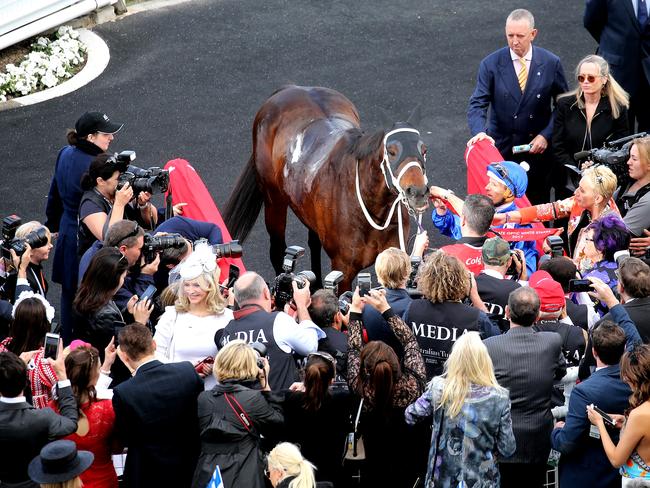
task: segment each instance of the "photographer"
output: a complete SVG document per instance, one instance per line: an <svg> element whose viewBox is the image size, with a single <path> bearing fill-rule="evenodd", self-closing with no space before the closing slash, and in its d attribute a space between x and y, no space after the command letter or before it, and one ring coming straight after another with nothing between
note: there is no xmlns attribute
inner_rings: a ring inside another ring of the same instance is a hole
<svg viewBox="0 0 650 488"><path fill-rule="evenodd" d="M42 263L48 259L51 250L53 246L51 242L51 234L48 228L36 221L32 221L21 225L16 231L15 238L24 240L30 247L30 253L22 259L27 260L27 267L25 271L25 276L11 275L4 286L5 293L7 297L11 297L15 294L16 284L28 285L32 291L46 297L49 287L43 271Z"/></svg>
<svg viewBox="0 0 650 488"><path fill-rule="evenodd" d="M106 115L100 112L86 112L77 120L74 130L68 131L67 138L69 144L59 152L49 192L46 211L47 219L45 224L52 233L58 233L52 269L52 281L62 284L61 297L61 308L62 334L65 345L71 340L72 323L71 319L72 305L77 285L78 262L77 239L79 206L83 191L80 185L82 176L88 169L93 158L99 154L107 151L116 133L122 128L122 124L113 124Z"/></svg>
<svg viewBox="0 0 650 488"><path fill-rule="evenodd" d="M631 181L626 188L620 190L616 200L625 222L632 235L630 250L636 256L642 256L650 246L650 137L644 137L634 140L630 149L630 155L627 164Z"/></svg>
<svg viewBox="0 0 650 488"><path fill-rule="evenodd" d="M22 292L29 292L30 288L27 283L27 268L30 263L30 256L31 250L28 244L25 252L21 257L17 256L13 250L11 250L12 264L14 270L17 270L17 284L15 288L14 295L11 297L13 301L17 300ZM8 336L11 325L13 321L13 304L9 301L0 299L0 340L4 340Z"/></svg>
<svg viewBox="0 0 650 488"><path fill-rule="evenodd" d="M262 278L257 273L247 272L236 281L234 287L234 296L238 308L234 313L234 319L222 330L215 333L215 342L220 349L233 339L241 339L248 343L261 342L268 348L268 359L273 365L269 379L270 387L275 390L287 389L299 378L294 354L305 356L318 350L318 340L326 337L325 333L311 321L308 309L310 302L310 293L308 283L302 288L298 288L296 282L292 280L293 296L297 310L298 323L290 316L283 312L272 312L272 307L270 290Z"/></svg>
<svg viewBox="0 0 650 488"><path fill-rule="evenodd" d="M112 156L108 154L100 154L91 162L88 173L84 175L81 185L84 192L80 203L79 212L78 253L81 257L95 240L104 240L105 230L113 224L123 219L136 220L138 215L129 204L134 195L133 190L127 182L119 191L118 182L121 172L120 163Z"/></svg>
<svg viewBox="0 0 650 488"><path fill-rule="evenodd" d="M501 332L507 331L509 327L509 322L505 317L505 309L510 293L521 286L518 282L506 278L507 271L514 265L515 274L523 281L527 280L524 252L520 250L511 251L507 242L499 237L494 237L486 240L482 247L482 260L484 268L475 278L479 296L484 303L492 320L499 325Z"/></svg>
<svg viewBox="0 0 650 488"><path fill-rule="evenodd" d="M104 243L96 242L83 256L79 266L79 280L80 284L92 257L102 248L117 248L125 258L129 267L129 271L122 285L113 298L120 309L124 309L133 295L140 296L148 286L154 283L153 276L158 269L161 256L157 255L151 263L144 263L142 252L145 240L144 231L137 222L129 220L121 220L112 225L107 231Z"/></svg>
<svg viewBox="0 0 650 488"><path fill-rule="evenodd" d="M331 290L323 290L316 291L312 296L308 311L310 316L314 323L325 333L326 337L319 341L318 350L329 353L336 361L336 376L345 379L347 376L347 345L348 339L347 334L341 331L343 324L343 318L339 308L338 299Z"/></svg>

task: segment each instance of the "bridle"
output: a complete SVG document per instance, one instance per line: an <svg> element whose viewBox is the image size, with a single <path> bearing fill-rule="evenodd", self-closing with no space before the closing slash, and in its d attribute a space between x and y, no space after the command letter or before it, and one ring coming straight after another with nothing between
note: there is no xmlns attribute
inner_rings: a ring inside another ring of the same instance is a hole
<svg viewBox="0 0 650 488"><path fill-rule="evenodd" d="M416 217L416 212L409 203L404 190L401 186L400 182L405 173L412 167L417 166L422 172L426 186L428 181L425 170L425 166L418 161L411 161L405 165L399 172L397 176L395 176L390 165L386 143L389 137L400 132L411 132L421 136L418 130L411 128L399 128L388 132L384 137L383 142L383 157L380 167L388 190L395 195L395 199L392 204L384 225L378 225L368 211L361 194L359 176L359 160L357 160L355 181L356 193L359 204L368 223L376 230L383 231L389 226L398 203L403 204L418 226L420 232L424 231L421 225L422 215L420 212ZM402 215L401 210L398 214L398 222L400 249L406 252ZM423 155L424 160L426 163L426 155Z"/></svg>

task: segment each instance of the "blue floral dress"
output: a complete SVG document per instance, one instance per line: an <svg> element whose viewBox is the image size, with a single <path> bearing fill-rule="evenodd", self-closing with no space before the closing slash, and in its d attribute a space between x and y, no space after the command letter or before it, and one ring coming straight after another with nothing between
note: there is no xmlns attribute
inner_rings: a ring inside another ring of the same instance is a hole
<svg viewBox="0 0 650 488"><path fill-rule="evenodd" d="M438 487L447 488L499 488L500 480L496 457L497 453L506 458L514 454L516 447L510 412L510 400L507 390L489 386L470 385L470 391L460 412L455 418L450 418L439 404L445 380L444 377L435 377L421 397L406 409L405 414L406 422L412 425L419 421L433 416L433 429L429 460L425 484L426 488Z"/></svg>

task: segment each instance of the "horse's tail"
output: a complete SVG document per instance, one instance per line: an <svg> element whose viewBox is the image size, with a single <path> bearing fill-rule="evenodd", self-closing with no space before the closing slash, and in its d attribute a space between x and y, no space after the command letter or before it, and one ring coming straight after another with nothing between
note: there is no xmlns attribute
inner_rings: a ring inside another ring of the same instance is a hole
<svg viewBox="0 0 650 488"><path fill-rule="evenodd" d="M257 175L255 167L254 153L249 160L244 170L239 177L226 204L223 215L224 221L233 238L238 239L243 242L247 237L254 225L261 210L263 203L263 196L257 184Z"/></svg>

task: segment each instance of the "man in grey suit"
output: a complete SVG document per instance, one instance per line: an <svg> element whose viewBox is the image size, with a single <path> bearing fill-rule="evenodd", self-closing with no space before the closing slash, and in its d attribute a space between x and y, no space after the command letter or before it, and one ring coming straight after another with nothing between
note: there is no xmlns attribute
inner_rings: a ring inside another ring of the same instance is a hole
<svg viewBox="0 0 650 488"><path fill-rule="evenodd" d="M519 487L523 484L530 488L544 487L550 447L550 434L553 428L553 417L551 411L551 399L554 381L561 379L566 374L566 364L561 350L562 338L554 332L535 332L531 327L539 317L540 303L537 293L531 287L521 287L510 294L505 314L510 323L510 330L505 334L489 338L484 341L494 366L495 375L500 385L508 389L510 394L513 429L517 445L516 453L509 458L499 460L502 488Z"/></svg>
<svg viewBox="0 0 650 488"><path fill-rule="evenodd" d="M58 378L57 386L58 404L61 415L56 414L51 408L36 409L26 402L23 392L27 379L26 364L11 352L0 353L0 451L0 486L10 488L25 488L38 487L39 485L31 481L28 474L28 464L48 442L72 433L77 430L78 411L69 380L67 379L61 347L56 361L49 360Z"/></svg>

